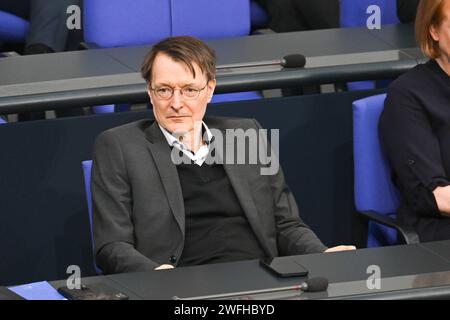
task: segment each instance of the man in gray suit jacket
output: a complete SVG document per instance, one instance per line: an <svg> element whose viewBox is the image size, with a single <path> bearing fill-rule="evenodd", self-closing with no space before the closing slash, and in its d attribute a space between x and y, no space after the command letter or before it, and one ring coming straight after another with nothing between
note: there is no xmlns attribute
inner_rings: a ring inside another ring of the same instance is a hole
<svg viewBox="0 0 450 320"><path fill-rule="evenodd" d="M327 249L310 229L300 220L295 199L287 187L281 169L269 175L261 175L267 157L258 163L230 163L228 156L231 151L235 154L241 152L226 137L229 130L239 129L243 132L258 132L261 128L255 120L205 117L206 106L211 99L215 88L215 53L206 44L192 37L176 37L167 39L154 46L143 62L142 74L148 85L148 93L153 106L155 120L142 120L108 130L97 138L94 149L92 180L94 237L97 264L106 273L114 273L155 270L192 265L269 257L354 249L351 245ZM263 147L269 148L264 139ZM249 155L248 147L244 152Z"/></svg>

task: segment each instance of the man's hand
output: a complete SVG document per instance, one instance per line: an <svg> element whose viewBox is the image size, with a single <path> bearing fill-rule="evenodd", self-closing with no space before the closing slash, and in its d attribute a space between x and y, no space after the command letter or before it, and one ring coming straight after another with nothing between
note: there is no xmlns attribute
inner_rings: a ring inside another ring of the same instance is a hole
<svg viewBox="0 0 450 320"><path fill-rule="evenodd" d="M345 251L356 250L356 247L354 246L349 246L341 245L339 246L333 247L328 249L324 251L326 253L342 251Z"/></svg>
<svg viewBox="0 0 450 320"><path fill-rule="evenodd" d="M450 214L450 186L446 186L444 187L436 187L433 192L439 211L443 213Z"/></svg>
<svg viewBox="0 0 450 320"><path fill-rule="evenodd" d="M169 264L163 264L158 267L153 270L161 270L168 269L172 269L175 267Z"/></svg>

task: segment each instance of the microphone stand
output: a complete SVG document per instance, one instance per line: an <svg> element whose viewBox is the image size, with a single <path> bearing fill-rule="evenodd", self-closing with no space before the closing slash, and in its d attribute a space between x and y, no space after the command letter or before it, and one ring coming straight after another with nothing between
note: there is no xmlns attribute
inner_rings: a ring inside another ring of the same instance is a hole
<svg viewBox="0 0 450 320"><path fill-rule="evenodd" d="M258 294L273 293L284 291L298 291L300 294L304 289L303 283L302 285L297 285L284 287L265 289L255 290L236 292L224 294L219 294L200 296L194 297L182 298L175 296L172 298L175 300L196 300L215 299L219 299L235 297L242 296L254 295Z"/></svg>

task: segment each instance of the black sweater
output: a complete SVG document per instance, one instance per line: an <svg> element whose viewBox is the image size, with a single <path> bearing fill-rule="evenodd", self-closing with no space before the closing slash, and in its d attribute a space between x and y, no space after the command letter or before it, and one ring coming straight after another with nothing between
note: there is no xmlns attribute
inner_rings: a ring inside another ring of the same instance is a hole
<svg viewBox="0 0 450 320"><path fill-rule="evenodd" d="M393 178L402 195L402 202L398 212L398 221L414 227L418 233L421 241L429 241L445 239L450 239L450 219L443 215L439 211L432 191L438 186L445 186L450 184L450 78L441 68L436 61L431 60L425 64L417 66L393 82L389 88L385 105L379 124L380 136L382 143L393 169Z"/></svg>
<svg viewBox="0 0 450 320"><path fill-rule="evenodd" d="M209 165L205 163L201 166L194 164L179 164L177 168L183 195L186 216L185 243L184 249L178 266L185 266L253 259L264 257L264 253L247 219L222 165L216 164Z"/></svg>

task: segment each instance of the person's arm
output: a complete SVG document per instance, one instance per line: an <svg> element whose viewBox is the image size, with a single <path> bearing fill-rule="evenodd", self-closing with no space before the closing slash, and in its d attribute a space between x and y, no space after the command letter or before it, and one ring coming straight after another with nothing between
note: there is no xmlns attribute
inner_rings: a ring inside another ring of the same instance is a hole
<svg viewBox="0 0 450 320"><path fill-rule="evenodd" d="M446 215L450 215L450 186L439 187L439 186L433 190L433 194L436 200L436 203L440 212Z"/></svg>
<svg viewBox="0 0 450 320"><path fill-rule="evenodd" d="M310 228L300 219L297 205L294 197L286 183L284 177L281 167L278 166L278 170L276 174L272 175L268 175L272 192L274 207L274 211L277 234L277 244L280 255L291 255L329 252L356 249L352 246L340 246L332 248L327 248ZM258 122L254 120L257 129L263 129ZM265 140L266 151L262 154L267 154L267 148L271 147ZM272 162L277 155L272 151L271 154Z"/></svg>
<svg viewBox="0 0 450 320"><path fill-rule="evenodd" d="M106 273L116 273L155 270L159 265L136 250L134 246L134 228L132 220L132 206L131 187L124 158L119 140L113 133L107 131L99 136L95 142L91 184L93 203L93 225L97 265Z"/></svg>
<svg viewBox="0 0 450 320"><path fill-rule="evenodd" d="M274 211L277 230L277 244L281 255L307 254L310 253L321 253L328 249L311 229L300 219L297 205L294 197L284 180L282 169L280 168L277 174L269 177L274 200Z"/></svg>
<svg viewBox="0 0 450 320"><path fill-rule="evenodd" d="M439 142L433 131L428 115L420 103L409 90L403 87L394 86L389 89L383 112L379 123L380 136L384 149L393 169L396 184L399 188L402 196L410 209L420 216L432 216L437 217L441 215L441 211L449 211L450 193L447 187L450 183L447 178L442 163ZM441 190L437 187L446 187Z"/></svg>

